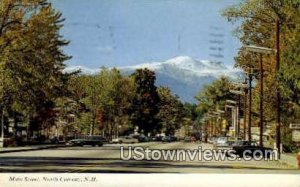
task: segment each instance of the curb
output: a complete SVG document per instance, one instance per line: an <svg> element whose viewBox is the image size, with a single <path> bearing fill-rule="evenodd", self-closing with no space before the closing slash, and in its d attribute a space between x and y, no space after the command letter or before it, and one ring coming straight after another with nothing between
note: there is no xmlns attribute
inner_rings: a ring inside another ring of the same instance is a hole
<svg viewBox="0 0 300 187"><path fill-rule="evenodd" d="M69 146L67 145L49 145L47 146L42 146L36 147L26 148L26 147L18 149L6 150L1 150L1 147L0 150L0 154L3 153L21 152L32 151L42 150L54 148L67 147Z"/></svg>

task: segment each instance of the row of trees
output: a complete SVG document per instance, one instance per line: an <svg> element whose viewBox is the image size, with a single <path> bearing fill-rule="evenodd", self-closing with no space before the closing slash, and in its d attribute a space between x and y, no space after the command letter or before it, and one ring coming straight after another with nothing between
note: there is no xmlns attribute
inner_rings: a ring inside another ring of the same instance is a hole
<svg viewBox="0 0 300 187"><path fill-rule="evenodd" d="M102 68L99 74L95 75L81 75L73 76L70 80L69 86L72 93L71 98L84 108L77 116L78 120L76 122L78 133L83 134L95 134L102 133L106 136L111 137L119 132L126 134L133 133L135 129L142 133L146 134L150 133L154 134L163 132L167 134L174 134L176 129L178 129L184 125L191 125L196 116L190 112L196 108L189 107L189 104L183 104L175 94L174 96L167 87L155 87L155 81L156 77L154 72L147 69L139 69L129 76L122 75L119 70Z"/></svg>
<svg viewBox="0 0 300 187"><path fill-rule="evenodd" d="M210 85L205 85L201 91L200 91L196 97L197 101L198 99L197 111L199 111L199 114L202 119L203 126L202 130L205 131L206 135L208 135L210 130L209 131L209 127L211 130L212 128L217 129L219 134L221 135L222 134L222 130L224 130L228 131L229 125L230 124L232 124L232 118L231 113L225 112L222 116L223 119L226 119L227 122L226 127L223 127L220 120L218 124L215 119L214 124L212 124L212 118L209 123L208 125L207 119L205 119L209 113L214 112L219 110L223 112L226 104L226 100L236 100L237 96L231 93L230 90L234 89L234 85L233 87L232 82L228 77L223 76L209 84ZM241 115L244 111L240 111ZM212 135L211 132L210 135Z"/></svg>
<svg viewBox="0 0 300 187"><path fill-rule="evenodd" d="M300 121L300 99L299 95L300 91L300 50L299 46L300 42L300 0L253 0L249 1L244 1L237 5L232 6L228 8L223 12L223 16L232 22L237 22L241 25L236 29L235 34L239 38L242 45L235 59L236 63L235 66L243 69L245 73L249 73L251 69L256 83L253 92L253 100L252 113L254 124L259 120L260 84L260 53L249 52L245 46L252 45L276 49L276 45L279 40L279 51L277 51L280 55L280 69L277 73L276 66L276 59L274 54L263 55L264 95L263 101L264 105L264 123L275 127L276 107L276 88L279 87L281 95L281 118L283 143L291 143L291 135L288 127L289 123L296 123ZM224 104L224 98L232 99L232 95L228 95L228 82L222 79L205 88L198 96L199 103L199 107L206 110L207 106L213 110ZM276 38L276 22L279 21L279 39ZM223 85L219 87L219 83Z"/></svg>
<svg viewBox="0 0 300 187"><path fill-rule="evenodd" d="M119 70L102 68L97 75L83 75L78 72L68 73L64 72L65 66L64 62L71 58L61 49L69 43L59 33L64 21L61 16L47 0L0 0L0 104L1 114L5 128L4 136L11 135L16 136L26 128L28 139L35 131L39 134L44 130L53 131L53 127L59 128L59 125L63 125L64 133L93 134L103 133L107 136L111 136L118 131L125 133L132 132L136 126L140 132L149 133L159 133L163 131L168 134L172 134L183 125L191 125L195 117L194 107L188 104L184 104L166 87L155 87L155 73L147 69L139 69L129 76L122 75ZM9 123L14 123L13 133L9 128ZM73 120L69 121L71 115Z"/></svg>
<svg viewBox="0 0 300 187"><path fill-rule="evenodd" d="M63 69L65 68L64 61L71 58L62 51L62 47L69 43L61 37L59 33L63 20L60 13L56 12L51 5L45 0L17 0L0 0L0 90L1 116L5 116L5 123L7 124L8 118L13 119L15 126L15 132L17 124L21 121L27 123L28 132L51 123L51 118L48 117L55 104L55 100L65 94L67 82L69 74L63 73ZM7 125L5 129L7 135L8 130ZM17 132L13 133L17 136Z"/></svg>

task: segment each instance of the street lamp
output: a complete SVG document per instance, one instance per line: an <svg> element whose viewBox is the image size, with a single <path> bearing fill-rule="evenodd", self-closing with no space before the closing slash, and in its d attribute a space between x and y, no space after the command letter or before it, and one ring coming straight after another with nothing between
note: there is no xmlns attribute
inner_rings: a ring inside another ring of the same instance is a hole
<svg viewBox="0 0 300 187"><path fill-rule="evenodd" d="M232 93L236 95L238 95L238 102L235 103L237 103L236 106L236 112L237 128L237 134L239 138L240 135L240 116L239 118L240 114L239 116L240 108L240 102L241 98L240 95L243 95L243 92L238 90L230 90L230 93Z"/></svg>
<svg viewBox="0 0 300 187"><path fill-rule="evenodd" d="M281 146L281 126L280 121L281 123L280 115L281 109L280 105L281 101L281 97L279 89L279 86L277 86L276 89L276 146L279 154L279 158L280 158ZM275 66L275 70L276 76L280 69L280 37L281 25L282 23L279 17L278 16L275 20L275 31L276 51L274 48L273 51L276 52L275 59L276 64Z"/></svg>
<svg viewBox="0 0 300 187"><path fill-rule="evenodd" d="M277 52L277 51L276 49L268 48L259 46L251 45L247 45L249 46L244 46L247 50L258 53L268 54L272 54Z"/></svg>
<svg viewBox="0 0 300 187"><path fill-rule="evenodd" d="M236 87L241 88L248 88L248 85L244 83L236 82L232 82L230 83Z"/></svg>
<svg viewBox="0 0 300 187"><path fill-rule="evenodd" d="M238 95L243 95L243 92L238 90L230 90L230 94L231 93Z"/></svg>
<svg viewBox="0 0 300 187"><path fill-rule="evenodd" d="M232 104L236 104L237 102L233 100L226 100L226 102Z"/></svg>
<svg viewBox="0 0 300 187"><path fill-rule="evenodd" d="M248 89L249 90L245 89L245 98L248 92L249 95L249 104L248 109L249 107L248 116L248 141L251 141L252 137L251 136L252 113L252 86L253 76L256 74L253 72L255 68L254 68L250 66L243 65L242 67L241 65L241 68L246 69L248 69L248 73L247 71L244 73L248 74L248 78L245 80L248 80ZM245 103L246 105L246 102Z"/></svg>
<svg viewBox="0 0 300 187"><path fill-rule="evenodd" d="M232 86L233 84L236 88L243 89L243 92L239 90L230 90L231 93L238 95L239 99L239 105L238 103L239 109L240 111L240 107L241 103L240 103L241 98L240 98L242 94L244 96L243 111L243 138L245 141L246 137L246 118L247 114L246 110L247 100L247 93L248 85L245 80L245 82L241 83L242 82L232 82ZM239 123L239 128L240 126L240 121Z"/></svg>
<svg viewBox="0 0 300 187"><path fill-rule="evenodd" d="M239 121L238 123L239 116L238 118L239 114L238 108L237 106L237 102L233 100L226 100L227 103L232 104L234 105L225 105L225 111L228 107L229 108L232 110L232 121L234 129L234 135L235 137L239 137Z"/></svg>
<svg viewBox="0 0 300 187"><path fill-rule="evenodd" d="M263 99L264 95L263 90L264 89L263 86L264 86L263 83L263 63L262 54L270 54L276 52L276 50L274 49L264 47L249 45L251 46L244 46L246 50L253 51L251 52L259 53L260 57L259 60L260 58L260 139L259 137L260 146L263 146Z"/></svg>
<svg viewBox="0 0 300 187"><path fill-rule="evenodd" d="M219 110L218 108L217 112L221 114L225 113L225 111L223 110Z"/></svg>

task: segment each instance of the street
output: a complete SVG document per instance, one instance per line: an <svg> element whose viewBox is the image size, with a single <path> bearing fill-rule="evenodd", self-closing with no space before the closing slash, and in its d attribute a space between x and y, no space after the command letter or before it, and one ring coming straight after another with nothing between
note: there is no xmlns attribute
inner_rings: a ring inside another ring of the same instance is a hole
<svg viewBox="0 0 300 187"><path fill-rule="evenodd" d="M239 173L237 174L246 173L280 173L299 174L299 170L295 170L277 161L257 161L253 160L249 161L220 161L214 160L208 161L190 160L184 161L162 160L155 161L153 160L123 160L119 157L121 156L120 146L126 146L128 151L128 146L141 147L158 150L164 150L181 149L190 150L197 149L200 145L204 151L204 149L212 149L212 144L196 143L174 142L170 143L152 142L146 142L148 143L125 144L106 144L102 147L91 147L87 146L83 147L73 147L55 148L44 150L40 150L9 153L4 153L0 154L0 172L31 172L35 173L42 172L83 173Z"/></svg>

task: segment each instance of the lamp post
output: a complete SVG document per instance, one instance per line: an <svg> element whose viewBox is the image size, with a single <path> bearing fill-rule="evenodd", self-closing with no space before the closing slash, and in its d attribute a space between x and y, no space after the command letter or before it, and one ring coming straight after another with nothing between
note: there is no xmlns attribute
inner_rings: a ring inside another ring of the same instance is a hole
<svg viewBox="0 0 300 187"><path fill-rule="evenodd" d="M254 68L252 67L247 66L243 68L250 68L248 69L250 70L245 73L248 74L248 79L247 77L248 82L248 86L249 86L247 90L249 97L248 114L248 141L251 141L252 137L251 136L252 118L252 84L254 73Z"/></svg>
<svg viewBox="0 0 300 187"><path fill-rule="evenodd" d="M281 97L279 89L279 88L278 84L276 87L276 147L278 151L279 155L279 159L280 159L281 147L281 120L280 116L281 110L280 103L281 105ZM280 38L281 24L283 24L284 23L280 22L280 18L278 16L275 20L275 43L276 41L275 51L274 49L272 50L276 52L275 59L276 64L275 67L275 74L277 75L280 69Z"/></svg>
<svg viewBox="0 0 300 187"><path fill-rule="evenodd" d="M242 92L238 90L230 90L230 92L236 95L238 95L238 99L236 100L239 100L235 103L237 104L236 107L236 113L237 129L237 136L239 139L240 135L240 116L239 118L240 114L239 115L240 111L240 100L241 100L240 96L243 95L243 92Z"/></svg>
<svg viewBox="0 0 300 187"><path fill-rule="evenodd" d="M263 90L264 90L263 79L263 72L264 74L263 65L263 61L262 54L270 54L274 52L275 51L274 49L257 46L245 46L246 50L253 51L251 52L259 53L259 57L260 75L260 133L259 140L260 146L263 146L263 119L264 121L263 112L263 99L264 95Z"/></svg>
<svg viewBox="0 0 300 187"><path fill-rule="evenodd" d="M234 137L237 137L237 121L236 123L237 116L236 118L237 114L236 105L236 101L230 100L226 100L226 102L230 104L235 104L233 105L225 105L225 110L228 108L230 108L232 112L232 121L234 132Z"/></svg>
<svg viewBox="0 0 300 187"><path fill-rule="evenodd" d="M246 135L247 121L247 100L248 90L246 87L244 90L244 115L243 113L244 117L244 122L243 120L244 124L244 130L243 137L245 141L246 139Z"/></svg>
<svg viewBox="0 0 300 187"><path fill-rule="evenodd" d="M279 154L279 158L280 158L281 148L281 126L280 121L281 121L280 117L281 107L280 109L281 98L279 88L279 86L277 86L276 89L276 106L277 110L276 117L276 146ZM276 76L279 71L280 67L280 23L279 18L277 18L275 23L276 41L276 66L275 71L276 69Z"/></svg>
<svg viewBox="0 0 300 187"><path fill-rule="evenodd" d="M246 113L247 97L247 90L248 86L247 83L234 82L232 83L235 87L243 89L243 92L239 90L230 90L231 93L237 94L239 98L238 99L239 103L238 101L239 112L240 111L241 99L241 95L245 96L244 97L243 112L243 120L244 118L243 123L244 123L243 126L243 139L246 139L246 115L247 117ZM240 126L240 121L239 123L239 128ZM240 129L239 130L240 132Z"/></svg>

